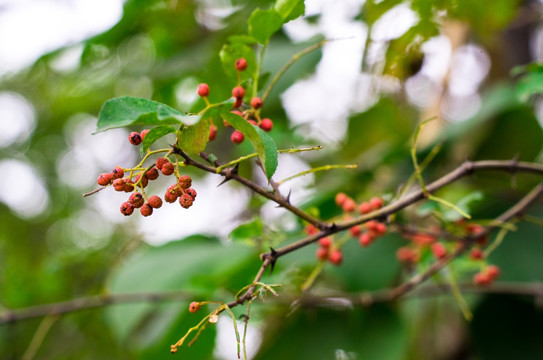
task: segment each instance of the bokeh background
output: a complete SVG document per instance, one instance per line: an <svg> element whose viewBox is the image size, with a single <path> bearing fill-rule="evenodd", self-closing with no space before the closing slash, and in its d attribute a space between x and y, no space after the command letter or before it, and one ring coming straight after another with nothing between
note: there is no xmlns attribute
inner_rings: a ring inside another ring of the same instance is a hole
<svg viewBox="0 0 543 360"><path fill-rule="evenodd" d="M190 211L167 205L148 218L122 217L118 209L126 196L106 190L85 199L80 195L95 188L96 175L114 167L135 165L140 154L126 141L128 131L121 128L92 136L100 107L109 98L126 95L150 98L189 112L203 107L195 91L199 82L210 83L212 102L227 98L235 81L224 73L218 54L231 35L247 34L247 19L256 7L269 8L273 1L209 0L63 0L2 0L0 12L0 312L98 294L144 292L185 291L191 295L182 301L117 305L55 317L37 318L0 325L0 359L160 359L169 355L169 347L200 319L185 310L192 297L230 301L237 290L250 282L260 264L258 252L302 238L304 224L291 215L231 182L217 188L221 178L189 170L199 197ZM264 55L263 74L275 74L294 54L323 39L334 39L321 48L299 59L277 84L264 107L264 113L275 121L271 134L279 148L324 145L319 152L280 156L276 180L325 164L357 164L359 168L311 174L283 184L281 190L292 193L291 201L327 220L341 214L332 199L341 190L360 201L378 194L390 198L413 173L409 152L413 133L419 121L436 116L423 130L418 154L422 159L439 143L442 148L423 175L429 181L446 173L466 159L513 159L541 162L543 68L536 64L543 59L542 2L513 0L443 1L305 0L305 16L287 23L272 39ZM534 296L465 294L475 319L467 323L451 295L413 298L360 310L342 302L332 307L300 308L285 301L253 303L247 342L252 359L543 359L543 313L534 289ZM389 288L409 275L395 259L394 252L407 241L392 233L367 250L348 242L342 267L326 266L315 285L315 294L338 291L353 293ZM538 180L535 176L492 173L476 175L446 188L438 195L466 208L477 219L491 219L516 202ZM488 259L502 268L502 283L537 287L543 279L543 236L539 226L523 222ZM177 357L195 359L235 359L235 341L230 318L221 318L216 327L209 327L191 349L181 349ZM299 286L316 265L313 246L283 258L265 281L282 283L281 295L299 295ZM432 210L453 222L457 213L425 203L400 214L397 221L423 226L433 223ZM218 138L207 149L226 161L251 152L250 145L233 146L228 129L220 128ZM470 282L473 265L466 261L457 265L461 282ZM262 181L258 168L247 163L239 171ZM541 201L529 211L535 217L543 215Z"/></svg>

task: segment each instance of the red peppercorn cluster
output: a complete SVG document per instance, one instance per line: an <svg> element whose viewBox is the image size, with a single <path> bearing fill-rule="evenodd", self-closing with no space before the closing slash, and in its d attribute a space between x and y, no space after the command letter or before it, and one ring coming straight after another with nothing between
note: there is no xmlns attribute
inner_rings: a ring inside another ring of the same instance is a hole
<svg viewBox="0 0 543 360"><path fill-rule="evenodd" d="M259 109L263 106L263 102L261 98L256 96L251 99L249 104L245 104L243 100L246 94L245 88L240 84L240 78L242 77L238 76L238 83L232 90L232 95L235 99L232 112L242 117L253 125L258 127L267 132L271 131L273 128L273 121L268 118L261 118ZM200 83L197 90L198 95L204 98L208 106L210 105L207 99L209 92L209 85L205 83ZM234 65L239 75L239 73L246 70L248 65L247 61L243 57L236 60ZM231 140L233 143L240 144L244 141L244 136L239 130L234 130L231 135ZM210 129L209 140L211 141L216 138L217 130L217 126L211 122ZM232 127L226 122L224 122L225 127Z"/></svg>
<svg viewBox="0 0 543 360"><path fill-rule="evenodd" d="M139 209L141 215L146 217L152 215L153 211L161 207L163 203L162 198L156 195L148 196L145 190L149 182L158 178L161 172L164 176L169 176L175 173L176 183L169 187L164 196L164 201L171 203L179 199L180 205L184 208L188 208L193 205L197 194L195 190L191 188L192 180L188 175L179 176L176 172L176 165L170 161L168 157L159 157L154 164L142 170L140 166L132 169L124 169L118 166L113 169L110 173L103 173L98 176L97 180L97 184L104 187L111 185L115 191L122 192L131 193L127 201L121 204L120 211L123 215L128 216L134 212L134 209ZM133 132L129 134L129 142L135 145L140 144L149 130L143 130L141 133Z"/></svg>
<svg viewBox="0 0 543 360"><path fill-rule="evenodd" d="M500 270L498 266L494 265L488 265L481 271L475 274L473 278L473 283L476 285L484 286L489 285L497 278L498 278L500 274Z"/></svg>

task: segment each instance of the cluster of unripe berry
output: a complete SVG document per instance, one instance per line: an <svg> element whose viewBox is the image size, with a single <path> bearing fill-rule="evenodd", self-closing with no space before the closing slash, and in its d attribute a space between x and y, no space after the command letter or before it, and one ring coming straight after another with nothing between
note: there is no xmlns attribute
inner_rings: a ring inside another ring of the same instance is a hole
<svg viewBox="0 0 543 360"><path fill-rule="evenodd" d="M131 193L129 199L121 205L120 211L123 215L128 216L132 214L134 210L139 208L140 214L146 217L152 215L153 209L157 209L161 207L163 203L162 199L156 195L147 196L145 190L150 180L155 180L159 177L160 171L164 176L169 176L175 173L176 183L169 186L164 195L164 201L172 203L178 200L180 204L183 208L189 208L195 200L197 194L195 190L191 188L192 180L190 176L186 175L179 176L176 172L176 166L166 157L159 157L154 164L147 168L143 168L138 167L131 169L124 169L118 166L113 169L110 173L103 173L98 176L97 180L97 184L104 187L111 185L116 191L121 192ZM134 145L139 145L143 140L149 130L145 129L141 133L133 132L129 134L129 142ZM127 177L124 173L128 173Z"/></svg>
<svg viewBox="0 0 543 360"><path fill-rule="evenodd" d="M267 132L271 131L273 127L273 121L268 118L261 118L260 113L260 109L264 103L260 97L253 97L250 101L250 105L244 104L243 99L245 96L245 88L241 85L239 73L246 70L248 63L243 57L236 60L235 65L234 65L238 73L238 83L232 90L232 96L236 99L231 112L236 114L242 117L253 125L258 127ZM210 91L209 85L205 83L200 83L197 89L197 94L203 98L208 106L210 105L207 98ZM231 141L237 144L244 142L244 134L235 129L231 135ZM211 123L210 128L209 140L211 141L215 139L218 127ZM225 120L223 124L227 127L232 127Z"/></svg>

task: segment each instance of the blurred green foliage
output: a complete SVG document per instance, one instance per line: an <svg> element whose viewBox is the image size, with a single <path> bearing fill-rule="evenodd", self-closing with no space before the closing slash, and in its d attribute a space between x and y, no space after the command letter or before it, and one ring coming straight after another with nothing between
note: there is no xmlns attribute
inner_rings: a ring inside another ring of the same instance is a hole
<svg viewBox="0 0 543 360"><path fill-rule="evenodd" d="M192 92L200 81L212 84L210 102L227 100L237 76L227 64L242 54L250 61L241 81L248 81L256 69L255 42L268 43L257 91L297 52L320 39L295 44L281 31L272 36L270 29L303 13L303 1L230 1L229 15L218 18L218 31L198 17L211 2L148 0L126 0L122 19L111 29L84 42L80 64L75 71L57 71L52 64L66 49L44 55L30 68L0 80L0 90L19 93L32 103L38 123L29 140L0 149L2 159L21 159L35 166L46 186L50 206L39 216L27 219L0 202L0 311L106 293L185 291L194 299L230 301L239 289L251 282L261 263L257 253L302 238L304 224L297 220L268 224L260 216L264 201L254 194L244 217L251 219L222 239L199 234L158 246L150 246L134 228L134 222L112 222L80 194L89 190L67 185L62 176L73 169L59 166L63 157L74 145L70 136L80 114L96 116L106 100L123 95L154 99L186 113L204 108L202 99L186 100L176 94L186 86ZM255 359L542 359L542 312L532 298L491 295L468 296L474 315L473 323L465 322L452 297L417 299L359 310L345 306L290 309L279 301L253 305L250 323L261 327L262 342ZM329 164L357 163L358 169L316 173L312 196L300 206L329 220L341 214L332 197L342 190L360 202L378 194L390 199L413 172L409 151L413 132L423 114L401 93L380 95L372 106L349 113L344 141L303 159L313 167ZM516 72L519 82L492 71L483 84L480 110L461 124L442 122L443 129L419 148L422 160L437 143L443 147L422 175L428 181L438 178L468 158L540 161L543 138L536 105L541 93L541 65L530 65ZM188 301L118 305L68 314L54 322L40 344L35 359L157 359L169 356L169 347L202 317L186 312ZM356 19L370 26L395 5L406 3L416 12L419 21L404 34L386 44L382 73L404 81L419 70L423 55L419 45L440 32L442 25L435 17L446 12L448 20L463 21L470 31L470 39L484 47L510 49L504 34L526 4L518 1L365 1ZM315 285L317 292L336 291L357 292L384 289L399 283L407 275L393 256L397 248L408 243L397 234L389 234L366 250L351 241L346 244L344 264L336 269L326 264ZM540 179L530 174L479 173L441 191L437 194L468 209L475 219L491 219L512 205ZM504 281L530 283L543 281L543 268L540 264L541 227L522 223L487 260L502 267ZM316 51L298 60L272 91L264 111L275 123L271 136L280 149L320 142L288 120L279 97L286 89L314 73L322 52ZM265 281L284 284L278 293L299 294L300 285L317 264L312 246L282 257ZM0 359L21 359L43 321L39 318L0 325ZM183 347L176 356L193 359L218 359L217 329L210 325L191 348ZM447 213L450 209L422 204L398 214L397 221L423 227L436 223L431 211ZM232 147L224 130L206 151L230 160L253 151L249 144ZM540 201L529 212L535 216L543 214ZM499 53L489 52L491 64L500 63ZM107 226L111 230L98 237L93 229ZM249 177L252 169L245 163L239 171ZM236 316L244 315L245 307L234 308ZM458 281L470 282L469 274Z"/></svg>

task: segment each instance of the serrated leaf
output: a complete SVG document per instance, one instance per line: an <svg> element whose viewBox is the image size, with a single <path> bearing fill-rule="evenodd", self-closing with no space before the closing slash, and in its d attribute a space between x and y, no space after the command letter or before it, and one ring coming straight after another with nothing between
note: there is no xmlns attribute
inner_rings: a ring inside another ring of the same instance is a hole
<svg viewBox="0 0 543 360"><path fill-rule="evenodd" d="M256 152L257 153L264 168L267 178L270 179L277 167L278 160L277 159L277 148L275 143L271 137L259 128L251 124L237 114L228 112L220 114L228 123L241 132L251 143Z"/></svg>
<svg viewBox="0 0 543 360"><path fill-rule="evenodd" d="M266 10L256 9L251 15L248 21L249 35L253 37L258 40L262 44L267 44L271 36L280 29L283 23L283 19L280 14L273 9Z"/></svg>
<svg viewBox="0 0 543 360"><path fill-rule="evenodd" d="M297 18L301 16L305 13L305 7L304 0L277 0L274 6L274 10L279 13L282 18L284 23Z"/></svg>
<svg viewBox="0 0 543 360"><path fill-rule="evenodd" d="M258 217L249 222L241 225L234 229L228 236L235 242L246 242L250 244L254 244L254 239L262 235L263 227L262 220Z"/></svg>
<svg viewBox="0 0 543 360"><path fill-rule="evenodd" d="M193 126L189 126L183 129L178 135L178 146L184 151L190 153L198 153L204 150L209 139L210 128L208 119L203 119Z"/></svg>
<svg viewBox="0 0 543 360"><path fill-rule="evenodd" d="M162 125L152 128L146 135L142 143L141 150L141 154L143 154L149 149L151 145L159 139L166 135L177 131L174 127L167 125Z"/></svg>
<svg viewBox="0 0 543 360"><path fill-rule="evenodd" d="M96 133L115 128L125 127L133 125L151 125L180 124L186 121L194 121L193 115L187 115L164 104L143 98L125 96L108 100L104 104L99 114ZM160 108L161 112L160 117L158 114Z"/></svg>
<svg viewBox="0 0 543 360"><path fill-rule="evenodd" d="M247 61L247 69L241 72L241 81L245 81L251 78L255 70L256 62L255 54L251 48L245 44L240 42L233 42L233 43L225 45L222 48L219 55L225 72L229 76L233 78L237 78L237 71L235 68L236 59L243 58Z"/></svg>
<svg viewBox="0 0 543 360"><path fill-rule="evenodd" d="M157 111L157 116L159 120L175 119L186 125L193 125L199 122L201 117L200 115L188 114L179 111L163 104L160 104Z"/></svg>

